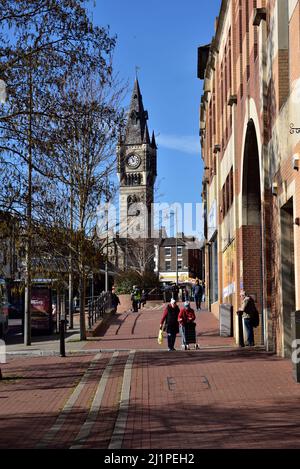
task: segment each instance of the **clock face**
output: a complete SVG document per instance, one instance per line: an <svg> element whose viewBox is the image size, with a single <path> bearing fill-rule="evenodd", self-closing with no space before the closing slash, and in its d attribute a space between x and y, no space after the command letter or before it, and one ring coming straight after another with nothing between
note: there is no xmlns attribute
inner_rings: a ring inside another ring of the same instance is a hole
<svg viewBox="0 0 300 469"><path fill-rule="evenodd" d="M140 164L140 158L139 156L135 154L132 154L128 156L127 161L127 165L131 168L137 168Z"/></svg>

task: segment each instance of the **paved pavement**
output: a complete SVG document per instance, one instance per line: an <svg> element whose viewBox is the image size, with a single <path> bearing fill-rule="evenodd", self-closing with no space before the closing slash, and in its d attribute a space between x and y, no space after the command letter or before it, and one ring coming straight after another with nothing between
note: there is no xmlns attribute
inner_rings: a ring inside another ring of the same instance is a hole
<svg viewBox="0 0 300 469"><path fill-rule="evenodd" d="M293 381L290 362L279 358L260 349L238 349L231 338L219 338L218 323L209 312L197 312L197 325L199 350L168 352L165 343L161 346L156 342L161 311L153 306L137 313L130 312L117 315L105 332L95 340L90 340L83 344L81 352L75 349L65 359L58 356L27 356L9 355L7 363L1 366L4 379L0 384L0 448L102 448L111 450L128 449L251 448L300 448L300 386ZM177 337L177 349L180 342Z"/></svg>

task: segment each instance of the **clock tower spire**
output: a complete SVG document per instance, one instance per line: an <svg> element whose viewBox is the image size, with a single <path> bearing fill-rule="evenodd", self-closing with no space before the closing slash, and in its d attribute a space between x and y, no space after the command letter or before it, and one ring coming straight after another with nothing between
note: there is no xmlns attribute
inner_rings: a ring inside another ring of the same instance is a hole
<svg viewBox="0 0 300 469"><path fill-rule="evenodd" d="M148 113L144 108L143 101L138 80L136 77L134 85L129 108L127 124L124 138L120 140L117 151L118 163L118 173L120 184L120 199L119 203L120 209L120 237L130 237L134 238L147 239L151 237L151 207L154 200L154 185L156 177L157 159L157 148L154 140L149 138L149 132L147 123L148 117Z"/></svg>
<svg viewBox="0 0 300 469"><path fill-rule="evenodd" d="M129 109L128 118L126 129L126 144L142 144L143 140L144 132L147 124L148 116L148 112L144 110L144 108L138 80L136 79L135 81Z"/></svg>

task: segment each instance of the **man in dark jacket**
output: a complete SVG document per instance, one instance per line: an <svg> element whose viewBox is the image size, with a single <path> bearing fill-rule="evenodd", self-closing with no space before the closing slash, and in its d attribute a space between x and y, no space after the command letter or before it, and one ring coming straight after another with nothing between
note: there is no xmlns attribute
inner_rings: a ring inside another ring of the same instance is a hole
<svg viewBox="0 0 300 469"><path fill-rule="evenodd" d="M115 290L113 287L112 291L111 300L112 306L116 313L117 311L118 306L120 303L121 305L120 300L116 293L115 294Z"/></svg>
<svg viewBox="0 0 300 469"><path fill-rule="evenodd" d="M242 312L243 326L245 333L246 337L245 346L254 346L254 336L252 320L253 315L256 309L255 303L252 297L242 290L240 294L241 300L241 306L238 312Z"/></svg>
<svg viewBox="0 0 300 469"><path fill-rule="evenodd" d="M196 309L197 311L201 310L201 304L203 293L203 288L199 281L200 280L197 280L193 288L194 299L196 304Z"/></svg>
<svg viewBox="0 0 300 469"><path fill-rule="evenodd" d="M164 329L167 331L168 349L170 351L175 351L174 344L175 346L176 336L179 331L178 317L180 310L177 304L175 299L171 299L171 302L167 306L164 311L160 324L160 329L162 329L165 323Z"/></svg>

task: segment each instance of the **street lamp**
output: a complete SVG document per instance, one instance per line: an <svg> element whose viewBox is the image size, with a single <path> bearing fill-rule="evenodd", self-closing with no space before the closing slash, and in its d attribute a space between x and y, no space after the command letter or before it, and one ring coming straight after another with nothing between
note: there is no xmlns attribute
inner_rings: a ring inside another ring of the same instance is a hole
<svg viewBox="0 0 300 469"><path fill-rule="evenodd" d="M24 307L24 344L28 346L31 345L31 300L32 266L32 170L33 166L32 162L33 156L33 133L32 129L33 119L33 90L32 67L32 55L30 52L28 65L29 73L28 80L29 92L28 96L29 102L29 123L27 140L28 138L28 160L27 164L28 172L28 179L26 217L26 257L25 280Z"/></svg>
<svg viewBox="0 0 300 469"><path fill-rule="evenodd" d="M106 246L106 253L105 270L105 291L108 292L108 287L109 283L108 280L108 209L106 209Z"/></svg>
<svg viewBox="0 0 300 469"><path fill-rule="evenodd" d="M106 212L105 210L106 220L106 252L105 271L105 292L108 292L109 288L108 266L108 246L109 236L108 238L109 223L108 219L109 215L108 207L106 205ZM108 204L109 200L108 180L108 172L106 172L106 204Z"/></svg>
<svg viewBox="0 0 300 469"><path fill-rule="evenodd" d="M176 285L178 288L178 221L177 210L177 206L175 211L176 221L176 230L175 234L176 244Z"/></svg>

